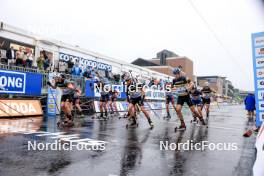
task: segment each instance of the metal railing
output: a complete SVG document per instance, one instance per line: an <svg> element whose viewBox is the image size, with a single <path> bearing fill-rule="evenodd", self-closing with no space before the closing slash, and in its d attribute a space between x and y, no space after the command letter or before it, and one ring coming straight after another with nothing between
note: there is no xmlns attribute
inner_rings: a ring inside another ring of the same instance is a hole
<svg viewBox="0 0 264 176"><path fill-rule="evenodd" d="M42 75L41 93L43 94L47 94L48 90L47 84L48 80L48 75L50 72L49 70L45 71L46 70L40 70L38 69L25 67L12 65L2 64L0 64L0 69L16 71L31 73L37 73ZM74 81L75 84L81 89L83 97L85 94L85 86L86 78L82 76L79 76L68 74L65 75L71 80ZM109 82L112 84L119 84L114 81L115 80L110 79L109 78Z"/></svg>

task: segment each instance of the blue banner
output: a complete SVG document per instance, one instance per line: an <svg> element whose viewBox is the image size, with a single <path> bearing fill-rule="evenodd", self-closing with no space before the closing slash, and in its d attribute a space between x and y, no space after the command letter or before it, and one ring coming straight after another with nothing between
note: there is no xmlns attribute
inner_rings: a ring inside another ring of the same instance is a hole
<svg viewBox="0 0 264 176"><path fill-rule="evenodd" d="M83 58L78 56L74 56L69 54L61 53L59 53L59 60L66 62L69 62L67 61L71 60L75 63L79 63L79 66L82 67L86 68L88 66L101 70L108 70L110 73L112 70L112 66L108 64L100 62L96 62L97 58L93 57L94 56L89 56L89 58Z"/></svg>
<svg viewBox="0 0 264 176"><path fill-rule="evenodd" d="M41 74L33 73L28 73L15 71L1 70L0 71L0 93L3 94L14 94L33 95L41 95L41 90L42 76Z"/></svg>
<svg viewBox="0 0 264 176"><path fill-rule="evenodd" d="M252 34L252 46L253 60L254 80L255 89L256 109L256 126L260 127L263 121L264 117L264 32L260 32L262 33L256 33Z"/></svg>

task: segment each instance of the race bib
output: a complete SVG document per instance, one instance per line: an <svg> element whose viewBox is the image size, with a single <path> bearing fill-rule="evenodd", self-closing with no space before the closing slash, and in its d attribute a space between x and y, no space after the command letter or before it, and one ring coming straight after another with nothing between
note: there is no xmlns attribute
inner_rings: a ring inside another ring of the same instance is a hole
<svg viewBox="0 0 264 176"><path fill-rule="evenodd" d="M174 90L174 94L175 93L178 95L183 95L187 93L187 90L185 86L181 87L178 87Z"/></svg>
<svg viewBox="0 0 264 176"><path fill-rule="evenodd" d="M211 93L204 93L204 97L205 99L209 99L211 97Z"/></svg>

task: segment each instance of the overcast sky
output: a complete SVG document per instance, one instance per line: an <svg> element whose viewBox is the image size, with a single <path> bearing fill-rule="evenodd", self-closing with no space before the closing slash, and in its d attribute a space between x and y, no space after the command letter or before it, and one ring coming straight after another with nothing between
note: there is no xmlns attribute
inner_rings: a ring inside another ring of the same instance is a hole
<svg viewBox="0 0 264 176"><path fill-rule="evenodd" d="M253 90L253 72L251 46L251 33L264 31L264 2L260 0L148 0L96 0L92 1L86 0L22 0L0 0L0 20L15 26L41 34L48 37L74 44L86 49L104 54L127 62L131 62L139 57L147 59L155 57L156 53L164 48L173 51L179 55L189 57L194 63L194 74L199 76L208 75L216 75L225 76L232 81L235 87L245 90Z"/></svg>

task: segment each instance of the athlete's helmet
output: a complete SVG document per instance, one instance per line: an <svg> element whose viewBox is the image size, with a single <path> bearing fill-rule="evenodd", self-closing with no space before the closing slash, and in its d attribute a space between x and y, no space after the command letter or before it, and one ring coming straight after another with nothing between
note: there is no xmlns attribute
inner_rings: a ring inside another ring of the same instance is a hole
<svg viewBox="0 0 264 176"><path fill-rule="evenodd" d="M182 70L178 67L176 67L173 71L174 76L175 75L180 73L181 71Z"/></svg>

